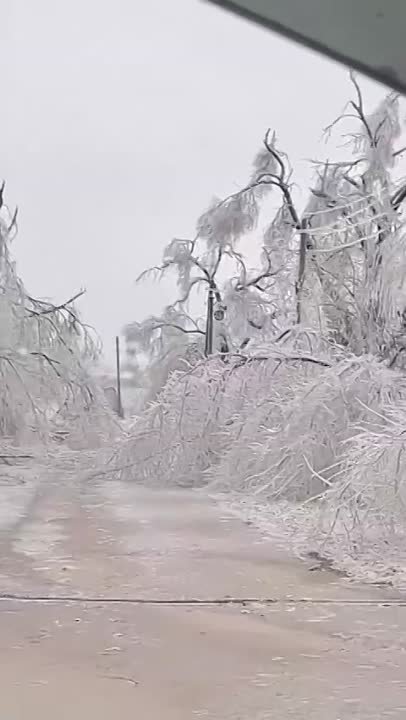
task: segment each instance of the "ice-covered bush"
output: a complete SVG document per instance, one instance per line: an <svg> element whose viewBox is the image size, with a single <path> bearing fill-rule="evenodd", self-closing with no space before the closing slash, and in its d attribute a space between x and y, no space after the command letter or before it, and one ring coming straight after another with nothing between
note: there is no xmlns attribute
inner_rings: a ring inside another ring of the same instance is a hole
<svg viewBox="0 0 406 720"><path fill-rule="evenodd" d="M344 462L335 482L326 491L322 499L321 510L328 509L330 522L324 522L324 528L329 533L341 533L343 543L350 552L361 551L370 544L374 544L382 550L399 537L406 538L406 381L404 377L395 377L396 385L386 388L375 407L363 405L362 420L352 428L353 434L345 444Z"/></svg>

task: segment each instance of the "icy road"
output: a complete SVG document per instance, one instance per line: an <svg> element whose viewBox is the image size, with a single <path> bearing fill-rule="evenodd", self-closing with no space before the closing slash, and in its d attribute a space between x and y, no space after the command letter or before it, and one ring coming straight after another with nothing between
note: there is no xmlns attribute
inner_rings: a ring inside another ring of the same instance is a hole
<svg viewBox="0 0 406 720"><path fill-rule="evenodd" d="M406 607L399 605L356 604L347 602L400 597L365 587L356 587L328 572L310 571L306 565L287 557L256 530L227 514L218 504L190 491L153 491L112 482L72 480L72 473L59 468L41 482L18 519L13 516L13 492L10 488L1 531L0 599L0 718L6 720L162 720L286 720L404 719L406 715ZM288 601L273 604L247 603L176 604L172 600L227 600L231 598L277 598ZM48 601L53 596L78 600ZM315 602L299 603L296 599L312 598ZM144 599L144 603L127 602L135 598Z"/></svg>

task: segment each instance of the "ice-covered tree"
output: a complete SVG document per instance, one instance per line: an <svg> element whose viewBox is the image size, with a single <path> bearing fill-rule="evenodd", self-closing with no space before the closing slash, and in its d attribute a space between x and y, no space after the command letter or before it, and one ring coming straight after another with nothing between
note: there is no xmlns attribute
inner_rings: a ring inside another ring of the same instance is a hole
<svg viewBox="0 0 406 720"><path fill-rule="evenodd" d="M139 279L159 278L168 273L174 273L179 293L175 302L164 310L161 316L148 317L144 321L131 323L125 329L128 355L143 357L143 363L152 368L156 381L154 387L159 388L180 360L219 353L224 357L247 347L253 339L259 341L279 332L295 318L294 231L299 231L300 221L294 206L291 193L291 172L285 155L276 148L276 139L268 130L261 149L254 159L252 171L245 187L223 199L215 198L198 220L194 240L174 238L164 250L162 264L143 272ZM240 240L256 229L262 206L268 194L275 187L281 191L282 204L263 236L257 266L252 268L249 260L239 249Z"/></svg>
<svg viewBox="0 0 406 720"><path fill-rule="evenodd" d="M159 318L150 319L136 326L135 340L144 339L143 352L154 350L156 360L177 338L196 338L202 352L207 338L207 317L192 318L187 302L196 286L210 290L225 313L221 328L227 340L227 351L204 357L169 374L156 400L142 412L118 459L124 473L135 479L162 484L212 484L216 488L238 490L273 503L303 503L312 509L312 530L327 552L359 557L364 542L373 542L374 552L393 547L406 531L403 433L406 426L406 389L403 354L406 347L406 249L403 210L406 186L396 166L402 155L399 99L391 92L371 115L366 112L357 79L352 78L355 97L342 117L330 125L329 132L347 123L347 153L337 162L315 162L315 180L304 208L297 205L288 160L278 149L269 132L246 187L223 201L216 200L198 222L195 240L175 241L167 247L162 265L155 269L158 274L176 269L181 298ZM282 202L266 224L262 246L262 259L252 271L239 243L270 210L266 195L271 190Z"/></svg>
<svg viewBox="0 0 406 720"><path fill-rule="evenodd" d="M107 430L110 422L103 406L102 397L89 372L90 366L100 351L95 335L80 319L74 304L82 292L62 303L57 304L32 297L27 291L17 272L16 265L10 254L10 245L17 229L16 214L12 217L4 201L4 183L0 193L0 372L1 379L0 398L0 436L14 441L23 442L39 436L43 438L48 437L51 431L58 429L69 435L73 429L79 435L90 431L97 415L100 426Z"/></svg>
<svg viewBox="0 0 406 720"><path fill-rule="evenodd" d="M406 242L402 212L402 204L406 196L406 182L396 180L396 163L404 149L397 145L401 130L399 120L399 99L391 92L370 116L365 113L362 96L357 80L352 76L357 98L350 103L350 110L329 127L329 132L342 118L354 122L354 129L349 138L353 156L347 161L317 164L317 181L303 216L306 222L307 265L303 290L307 321L357 354L369 352L395 361L402 349L405 329L406 303L405 271L406 267Z"/></svg>
<svg viewBox="0 0 406 720"><path fill-rule="evenodd" d="M391 92L371 115L366 114L357 79L352 75L355 97L348 110L329 127L329 132L343 119L355 123L349 136L351 158L345 161L316 163L316 179L304 209L299 211L293 195L292 173L287 157L277 147L275 135L267 132L261 149L254 160L250 177L245 187L223 199L216 198L198 220L195 239L173 239L165 249L162 264L143 273L142 278L175 272L180 297L161 314L127 326L126 333L129 348L155 362L172 353L182 356L190 344L210 355L213 351L225 354L274 339L296 325L313 328L325 337L357 354L367 352L396 361L402 353L406 312L404 279L405 253L402 213L402 204L406 196L406 183L396 181L395 164L403 151L396 146L400 133L398 98ZM281 204L265 228L257 268L250 269L251 258L244 257L239 246L241 239L256 229L259 216L266 218L269 206L266 202L270 190L279 195ZM200 301L201 314L196 317L192 294L203 288L204 302Z"/></svg>

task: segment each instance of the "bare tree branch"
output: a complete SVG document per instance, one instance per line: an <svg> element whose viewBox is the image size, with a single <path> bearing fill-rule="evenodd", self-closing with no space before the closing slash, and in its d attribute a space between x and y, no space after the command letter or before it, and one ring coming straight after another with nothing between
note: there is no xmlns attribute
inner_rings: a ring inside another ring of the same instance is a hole
<svg viewBox="0 0 406 720"><path fill-rule="evenodd" d="M272 145L269 141L269 137L271 132L270 128L268 128L263 142L267 150L272 156L276 161L280 169L279 175L277 176L282 183L284 182L286 174L286 170L285 165L280 154L274 149Z"/></svg>
<svg viewBox="0 0 406 720"><path fill-rule="evenodd" d="M406 198L406 183L405 185L398 189L391 198L391 204L394 210L397 211L402 203Z"/></svg>
<svg viewBox="0 0 406 720"><path fill-rule="evenodd" d="M58 312L59 311L65 310L71 313L71 311L68 306L75 302L78 298L84 295L86 291L83 289L73 296L66 301L58 305L55 305L47 301L38 300L27 295L27 299L31 302L36 305L42 306L45 308L39 312L29 311L36 315L46 315Z"/></svg>
<svg viewBox="0 0 406 720"><path fill-rule="evenodd" d="M16 207L10 223L7 229L7 234L10 234L13 229L17 229L17 221L18 211L18 207Z"/></svg>
<svg viewBox="0 0 406 720"><path fill-rule="evenodd" d="M366 118L363 106L363 102L361 90L355 75L352 70L350 73L350 78L356 90L358 102L350 101L351 106L354 108L366 131L372 147L376 147L376 141L373 135Z"/></svg>
<svg viewBox="0 0 406 720"><path fill-rule="evenodd" d="M154 330L161 329L165 327L169 327L177 330L185 334L199 334L204 336L205 332L197 328L195 329L187 329L178 324L165 321L155 323L151 329Z"/></svg>
<svg viewBox="0 0 406 720"><path fill-rule="evenodd" d="M0 210L3 206L4 202L4 194L5 186L5 182L3 179L3 181L0 188Z"/></svg>

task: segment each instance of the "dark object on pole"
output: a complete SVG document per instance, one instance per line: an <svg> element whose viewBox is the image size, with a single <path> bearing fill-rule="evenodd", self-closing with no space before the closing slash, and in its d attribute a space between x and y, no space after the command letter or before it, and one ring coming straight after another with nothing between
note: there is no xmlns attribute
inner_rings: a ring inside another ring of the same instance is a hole
<svg viewBox="0 0 406 720"><path fill-rule="evenodd" d="M119 336L116 336L116 365L117 379L116 377L117 385L117 411L120 418L124 418L121 393L121 379L120 356L120 345Z"/></svg>
<svg viewBox="0 0 406 720"><path fill-rule="evenodd" d="M213 318L214 296L214 292L212 288L209 288L207 300L207 317L206 322L205 345L205 355L208 356L213 353Z"/></svg>
<svg viewBox="0 0 406 720"><path fill-rule="evenodd" d="M406 3L400 0L320 0L208 0L213 3L327 56L366 75L406 95L406 54L404 50L404 30L406 26Z"/></svg>
<svg viewBox="0 0 406 720"><path fill-rule="evenodd" d="M219 305L217 305L215 310L214 311L214 319L219 322L224 320L225 315L225 311L223 306Z"/></svg>

